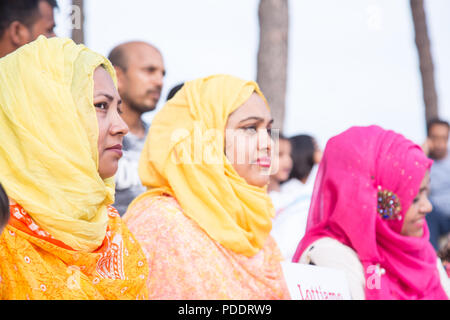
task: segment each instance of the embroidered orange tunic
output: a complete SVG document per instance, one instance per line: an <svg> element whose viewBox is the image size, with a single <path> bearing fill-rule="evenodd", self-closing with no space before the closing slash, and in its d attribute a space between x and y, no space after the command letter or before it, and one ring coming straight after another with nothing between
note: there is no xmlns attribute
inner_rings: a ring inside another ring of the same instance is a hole
<svg viewBox="0 0 450 320"><path fill-rule="evenodd" d="M0 298L17 300L36 299L80 300L85 299L147 299L146 281L148 273L148 266L144 255L137 241L125 226L116 210L109 205L108 210L109 220L106 236L101 247L94 252L88 253L76 251L54 238L37 225L20 205L10 205L11 220L0 237Z"/></svg>
<svg viewBox="0 0 450 320"><path fill-rule="evenodd" d="M282 257L273 239L269 237L260 252L251 258L225 248L211 238L192 220L183 214L182 209L174 198L158 196L145 198L134 205L124 216L124 221L141 244L149 262L150 274L148 279L149 299L257 299L261 300L272 299L290 299L284 280L280 264Z"/></svg>

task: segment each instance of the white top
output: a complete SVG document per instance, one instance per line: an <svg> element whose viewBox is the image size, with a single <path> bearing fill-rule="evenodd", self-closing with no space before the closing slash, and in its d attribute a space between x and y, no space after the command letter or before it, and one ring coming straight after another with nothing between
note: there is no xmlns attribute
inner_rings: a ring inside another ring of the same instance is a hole
<svg viewBox="0 0 450 320"><path fill-rule="evenodd" d="M312 243L303 253L299 262L307 264L312 263L318 266L330 267L343 270L346 274L352 298L356 300L365 300L365 279L363 267L355 251L349 247L332 238L324 237ZM439 258L437 260L437 266L441 280L441 284L448 297L450 297L450 281Z"/></svg>
<svg viewBox="0 0 450 320"><path fill-rule="evenodd" d="M305 185L297 179L291 179L280 186L280 192L273 191L269 193L276 211L276 215L272 222L272 229L271 233L286 260L291 261L293 256L300 241L303 237L305 232L310 204L317 167L315 165Z"/></svg>

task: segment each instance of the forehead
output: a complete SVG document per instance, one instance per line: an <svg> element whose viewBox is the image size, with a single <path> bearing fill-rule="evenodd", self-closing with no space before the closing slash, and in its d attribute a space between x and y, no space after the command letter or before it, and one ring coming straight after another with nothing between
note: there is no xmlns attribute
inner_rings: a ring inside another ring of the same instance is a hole
<svg viewBox="0 0 450 320"><path fill-rule="evenodd" d="M233 112L229 117L229 121L238 122L247 118L252 117L256 117L261 118L267 121L271 121L271 113L263 99L256 93L253 93L247 101Z"/></svg>
<svg viewBox="0 0 450 320"><path fill-rule="evenodd" d="M94 92L99 91L101 91L110 94L111 96L118 95L116 88L115 88L113 80L109 73L102 67L100 66L95 69L93 78L94 80Z"/></svg>
<svg viewBox="0 0 450 320"><path fill-rule="evenodd" d="M162 67L163 63L163 59L161 53L155 48L147 44L143 43L139 43L135 44L131 44L126 50L127 61L128 67L151 65L158 65Z"/></svg>
<svg viewBox="0 0 450 320"><path fill-rule="evenodd" d="M281 146L283 147L287 147L285 148L291 147L291 144L289 140L287 139L286 139L282 138L284 139L279 139L280 148Z"/></svg>
<svg viewBox="0 0 450 320"><path fill-rule="evenodd" d="M448 135L449 131L449 129L446 125L442 124L434 124L430 129L430 135Z"/></svg>
<svg viewBox="0 0 450 320"><path fill-rule="evenodd" d="M40 17L41 15L40 20L44 20L45 22L52 23L54 22L54 15L53 8L45 1L40 1L38 7L39 7Z"/></svg>
<svg viewBox="0 0 450 320"><path fill-rule="evenodd" d="M291 148L292 148L289 140L285 139L279 139L279 147L280 151L283 151L290 152Z"/></svg>
<svg viewBox="0 0 450 320"><path fill-rule="evenodd" d="M430 177L429 170L427 170L424 176L424 178L423 178L420 186L421 188L426 187L429 185L430 181Z"/></svg>

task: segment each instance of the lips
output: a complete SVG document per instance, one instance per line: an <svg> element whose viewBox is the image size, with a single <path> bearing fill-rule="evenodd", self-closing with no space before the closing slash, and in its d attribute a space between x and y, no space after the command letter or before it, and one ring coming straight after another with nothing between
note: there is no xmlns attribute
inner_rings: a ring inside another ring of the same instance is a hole
<svg viewBox="0 0 450 320"><path fill-rule="evenodd" d="M414 225L418 228L422 228L424 226L425 222L425 218L423 218L416 220L414 223Z"/></svg>
<svg viewBox="0 0 450 320"><path fill-rule="evenodd" d="M266 156L265 157L261 157L257 159L256 163L261 167L266 168L270 168L271 164L271 158Z"/></svg>
<svg viewBox="0 0 450 320"><path fill-rule="evenodd" d="M116 153L121 156L123 155L122 146L121 144L116 144L118 145L115 145L111 147L106 149L107 150L112 151Z"/></svg>

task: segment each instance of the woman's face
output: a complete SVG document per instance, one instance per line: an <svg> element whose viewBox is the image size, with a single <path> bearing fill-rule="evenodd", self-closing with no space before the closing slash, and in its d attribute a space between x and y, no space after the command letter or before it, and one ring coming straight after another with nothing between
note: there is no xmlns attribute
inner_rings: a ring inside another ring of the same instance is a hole
<svg viewBox="0 0 450 320"><path fill-rule="evenodd" d="M290 141L287 139L279 139L279 148L278 157L274 157L274 161L278 164L273 166L273 174L272 176L276 181L281 182L285 181L288 179L293 166L293 161L291 157L291 153L292 149Z"/></svg>
<svg viewBox="0 0 450 320"><path fill-rule="evenodd" d="M418 237L422 237L424 231L424 227L426 223L425 217L432 209L432 205L428 199L429 187L429 172L427 171L421 183L419 192L408 210L405 215L404 222L401 232L401 234L405 236Z"/></svg>
<svg viewBox="0 0 450 320"><path fill-rule="evenodd" d="M248 184L260 187L262 187L268 184L271 170L271 164L272 158L271 153L273 141L270 136L273 121L270 112L262 98L254 92L246 102L229 116L225 132L225 153L228 159L232 164L234 168L241 177L245 179Z"/></svg>
<svg viewBox="0 0 450 320"><path fill-rule="evenodd" d="M98 144L99 165L98 170L100 177L104 179L111 177L115 174L118 168L118 162L122 155L122 143L124 135L128 133L128 127L122 119L120 115L120 108L121 100L117 90L111 77L107 71L103 67L98 67L94 73L94 97L93 99L96 110L99 131Z"/></svg>
<svg viewBox="0 0 450 320"><path fill-rule="evenodd" d="M322 158L323 153L316 141L314 139L314 148L315 150L313 156L313 160L314 164L319 164Z"/></svg>

